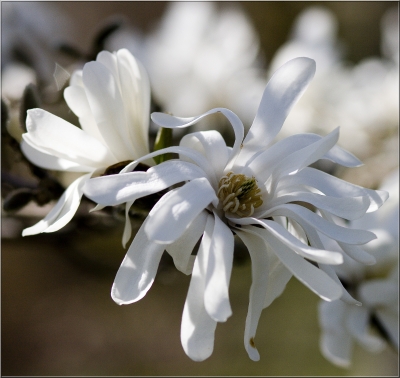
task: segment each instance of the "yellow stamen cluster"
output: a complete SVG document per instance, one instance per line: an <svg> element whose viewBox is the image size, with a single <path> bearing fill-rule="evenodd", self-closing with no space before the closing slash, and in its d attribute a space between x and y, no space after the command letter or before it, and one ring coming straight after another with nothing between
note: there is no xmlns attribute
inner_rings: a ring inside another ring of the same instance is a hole
<svg viewBox="0 0 400 378"><path fill-rule="evenodd" d="M254 209L262 205L263 201L260 194L261 190L258 188L255 177L250 178L242 174L234 174L233 172L229 172L226 176L222 177L219 183L218 196L224 212L228 211L238 215L241 217L246 217L250 216L254 213Z"/></svg>

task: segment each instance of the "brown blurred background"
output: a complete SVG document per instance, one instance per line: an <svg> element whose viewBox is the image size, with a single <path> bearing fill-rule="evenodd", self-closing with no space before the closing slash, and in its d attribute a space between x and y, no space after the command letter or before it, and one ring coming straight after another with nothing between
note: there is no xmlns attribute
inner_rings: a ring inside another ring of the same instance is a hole
<svg viewBox="0 0 400 378"><path fill-rule="evenodd" d="M293 277L282 296L263 312L256 336L256 344L261 356L259 363L249 359L243 345L243 335L251 277L249 260L245 260L234 267L230 288L233 316L217 327L214 354L202 363L192 362L185 354L180 344L180 321L190 278L168 267L168 260L161 266L156 281L146 296L140 302L127 306L117 306L110 297L110 289L116 272L125 252L121 245L123 222L102 223L90 231L90 224L83 233L77 221L57 233L2 239L1 264L2 346L1 375L36 376L57 375L114 376L119 375L142 376L146 375L161 376L229 375L240 376L301 376L349 376L398 375L397 354L388 348L379 355L370 354L357 346L354 351L353 366L348 370L335 367L323 358L319 350L319 331L317 313L318 298ZM322 4L334 12L339 21L339 37L346 43L348 59L356 63L364 57L380 54L380 18L394 2L288 2L243 2L242 6L252 19L259 34L267 62L287 38L295 17L309 5ZM88 49L96 29L108 16L121 13L140 31L148 32L161 17L166 6L166 2L56 2L51 4L68 16L72 23L71 33L65 38L83 49ZM27 224L34 224L35 219L23 218Z"/></svg>

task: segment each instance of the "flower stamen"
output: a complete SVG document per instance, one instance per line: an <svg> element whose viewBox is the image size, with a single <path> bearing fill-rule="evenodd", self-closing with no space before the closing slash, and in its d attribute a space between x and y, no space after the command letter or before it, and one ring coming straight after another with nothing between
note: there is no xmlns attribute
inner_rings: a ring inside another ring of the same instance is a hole
<svg viewBox="0 0 400 378"><path fill-rule="evenodd" d="M223 209L226 213L228 211L241 217L247 217L253 215L255 209L262 205L263 201L260 194L261 190L258 188L255 177L250 178L242 174L234 174L233 172L229 172L228 174L222 177L219 183L219 188L217 194Z"/></svg>

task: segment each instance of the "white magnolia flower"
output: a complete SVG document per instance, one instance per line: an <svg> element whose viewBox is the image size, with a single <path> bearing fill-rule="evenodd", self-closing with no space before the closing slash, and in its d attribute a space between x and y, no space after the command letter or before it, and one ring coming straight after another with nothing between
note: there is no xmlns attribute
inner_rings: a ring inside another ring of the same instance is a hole
<svg viewBox="0 0 400 378"><path fill-rule="evenodd" d="M22 150L28 159L36 165L48 169L81 173L80 177L70 184L55 206L43 220L23 231L23 236L46 232L54 232L65 226L73 217L81 201L83 184L94 174L102 174L109 166L123 162L128 163L148 153L148 132L150 108L150 89L147 74L140 64L127 50L122 49L114 53L103 51L98 54L96 61L87 63L82 70L74 73L69 87L64 90L64 97L69 107L79 118L80 128L42 109L33 109L28 111L27 120L27 133L23 134Z"/></svg>
<svg viewBox="0 0 400 378"><path fill-rule="evenodd" d="M316 62L307 58L297 58L282 66L273 76L265 89L257 114L245 139L242 122L230 110L218 108L194 118L179 118L160 113L152 113L152 121L164 127L186 127L213 113L221 112L232 124L236 137L233 147L227 147L221 135L216 131L194 132L183 137L179 147L171 147L156 153L170 152L179 153L180 159L170 160L151 168L146 172L129 172L141 159L129 165L118 175L96 178L85 183L84 194L102 205L115 205L126 202L133 203L136 199L180 183L184 184L167 192L152 209L132 243L116 276L112 289L112 297L118 304L128 304L141 299L152 285L162 253L165 249L173 258L178 269L192 276L182 318L181 341L186 354L194 360L204 360L212 354L216 324L227 320L231 313L228 291L233 259L234 234L238 235L248 248L252 261L253 282L250 291L250 300L244 338L245 347L251 359L258 360L259 355L254 343L255 334L261 311L282 293L290 277L294 275L324 300L331 301L341 297L343 289L331 266L343 262L342 252L327 251L318 237L317 230L340 243L345 251L371 263L372 258L357 246L375 238L374 234L364 230L353 230L338 226L305 207L317 208L326 215L332 214L348 219L354 219L376 209L382 204L385 194L352 185L308 166L320 158L326 158L347 166L357 166L361 163L354 156L335 146L339 135L338 128L324 138L314 134L297 135L272 145L289 111L314 75ZM201 242L196 256L191 253L200 237ZM142 158L153 157L153 153Z"/></svg>
<svg viewBox="0 0 400 378"><path fill-rule="evenodd" d="M399 228L399 174L396 170L381 187L389 192L389 199L379 212L369 214L357 220L351 222L350 227L354 227L373 231L377 235L377 239L363 247L376 258L377 264L370 266L366 266L346 257L342 265L335 267L338 275L352 295L362 302L362 308L339 300L331 302L319 302L319 319L322 330L320 341L321 352L330 361L339 366L350 367L352 353L355 342L372 352L380 352L386 345L385 340L376 333L371 332L370 323L378 326L395 348L399 348L399 303L398 299L399 289L398 275L399 265Z"/></svg>

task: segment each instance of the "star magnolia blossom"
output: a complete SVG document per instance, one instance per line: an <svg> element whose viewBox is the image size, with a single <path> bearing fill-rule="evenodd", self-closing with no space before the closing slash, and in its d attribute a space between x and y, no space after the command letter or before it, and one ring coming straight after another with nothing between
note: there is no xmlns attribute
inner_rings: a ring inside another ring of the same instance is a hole
<svg viewBox="0 0 400 378"><path fill-rule="evenodd" d="M319 302L319 320L322 331L320 341L321 352L330 361L339 366L350 367L352 353L355 342L372 352L379 352L386 346L385 340L376 333L370 333L370 323L375 319L379 324L390 343L398 350L399 344L399 304L398 297L399 289L398 276L399 246L399 217L398 213L399 197L399 175L397 171L389 177L381 188L387 190L390 196L388 200L379 212L369 214L350 223L349 227L355 227L373 231L377 235L377 239L363 247L376 258L376 264L371 266L365 266L345 256L345 260L342 265L335 267L338 275L352 294L362 302L362 307L358 307L340 300L329 302ZM334 251L335 246L331 246Z"/></svg>
<svg viewBox="0 0 400 378"><path fill-rule="evenodd" d="M96 61L86 63L83 70L74 72L69 86L64 90L64 97L69 107L79 118L80 128L42 109L33 109L28 111L27 120L27 133L23 134L21 149L29 160L38 166L52 170L82 172L81 176L70 184L55 206L43 220L23 231L23 236L46 232L54 232L65 226L73 217L80 203L83 185L94 174L101 174L110 166L123 162L127 163L149 153L148 146L148 133L150 109L150 88L147 74L138 61L124 48L114 53L103 51L98 54ZM124 236L129 237L129 230Z"/></svg>
<svg viewBox="0 0 400 378"><path fill-rule="evenodd" d="M348 253L361 254L357 246L375 238L374 234L364 230L351 230L335 225L301 204L321 209L325 213L352 219L374 210L383 202L384 194L352 185L306 166L321 158L326 158L347 166L357 166L361 163L354 156L335 146L338 136L338 129L323 138L313 134L295 135L271 146L290 109L314 75L316 62L307 58L297 58L282 66L271 79L266 88L254 121L245 139L243 125L234 113L220 107L195 118L177 118L163 113L152 113L152 120L163 127L186 127L213 113L221 112L232 124L236 137L233 147L227 147L221 135L216 131L195 132L182 138L179 147L170 147L156 153L174 152L180 154L180 159L170 160L151 168L146 172L129 172L141 159L129 165L118 175L96 178L88 181L84 189L86 195L102 205L115 205L125 202L133 203L136 199L180 183L184 184L167 192L152 209L133 241L116 276L112 289L112 298L119 304L131 303L143 298L153 282L163 250L171 254L178 269L192 276L183 313L181 329L181 341L186 354L194 360L205 360L213 351L214 334L217 322L224 322L231 314L228 292L233 260L234 233L240 237L248 248L252 261L253 280L244 338L245 347L251 359L258 360L259 355L254 343L255 332L262 309L267 306L281 293L292 274L322 298L330 302L341 297L343 290L330 265L343 263L342 253L325 250L318 236L317 230L338 241ZM201 242L196 255L192 255L192 251L200 237ZM318 263L318 267L306 260Z"/></svg>

